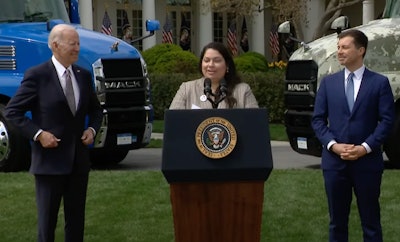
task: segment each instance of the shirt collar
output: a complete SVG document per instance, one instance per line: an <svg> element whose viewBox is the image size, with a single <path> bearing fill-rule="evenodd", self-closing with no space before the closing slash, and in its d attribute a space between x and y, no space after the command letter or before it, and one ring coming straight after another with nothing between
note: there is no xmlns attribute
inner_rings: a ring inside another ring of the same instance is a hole
<svg viewBox="0 0 400 242"><path fill-rule="evenodd" d="M354 74L354 78L357 79L361 80L362 77L366 67L365 67L364 63L361 67L353 72ZM348 76L351 72L352 71L349 71L346 67L345 69L345 80L346 80Z"/></svg>
<svg viewBox="0 0 400 242"><path fill-rule="evenodd" d="M72 74L72 67L70 66L67 68L64 67L54 56L54 54L51 59L56 69L58 76L60 77L64 75L66 69L69 69L71 72Z"/></svg>

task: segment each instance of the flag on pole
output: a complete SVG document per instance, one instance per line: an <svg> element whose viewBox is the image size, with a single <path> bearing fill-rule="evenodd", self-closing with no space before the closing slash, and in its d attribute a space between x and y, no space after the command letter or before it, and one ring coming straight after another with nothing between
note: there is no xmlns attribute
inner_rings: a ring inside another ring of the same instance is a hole
<svg viewBox="0 0 400 242"><path fill-rule="evenodd" d="M279 37L277 30L277 25L275 24L273 24L271 28L269 39L269 42L271 50L273 56L277 56L280 52L280 48Z"/></svg>
<svg viewBox="0 0 400 242"><path fill-rule="evenodd" d="M162 34L162 43L166 43L173 44L172 27L172 23L167 13L166 20L166 22L163 27Z"/></svg>
<svg viewBox="0 0 400 242"><path fill-rule="evenodd" d="M112 32L111 21L107 12L108 11L105 11L103 19L102 24L101 32L104 34L108 35L112 35Z"/></svg>
<svg viewBox="0 0 400 242"><path fill-rule="evenodd" d="M181 28L180 33L180 39L179 43L182 49L185 50L190 50L191 41L190 37L190 25L186 20L185 16L182 12Z"/></svg>
<svg viewBox="0 0 400 242"><path fill-rule="evenodd" d="M238 52L237 41L236 24L235 20L233 20L228 29L227 41L228 43L229 48L233 56L236 56Z"/></svg>
<svg viewBox="0 0 400 242"><path fill-rule="evenodd" d="M131 27L128 19L128 15L126 11L124 9L123 11L123 17L122 28L121 26L122 31L123 31L128 28Z"/></svg>
<svg viewBox="0 0 400 242"><path fill-rule="evenodd" d="M127 11L123 10L123 17L121 29L122 29L122 38L125 42L130 43L131 43L133 38L132 37L132 32L131 25L129 23Z"/></svg>
<svg viewBox="0 0 400 242"><path fill-rule="evenodd" d="M246 21L245 17L243 20L242 27L241 38L240 45L243 51L246 52L249 50L248 35Z"/></svg>

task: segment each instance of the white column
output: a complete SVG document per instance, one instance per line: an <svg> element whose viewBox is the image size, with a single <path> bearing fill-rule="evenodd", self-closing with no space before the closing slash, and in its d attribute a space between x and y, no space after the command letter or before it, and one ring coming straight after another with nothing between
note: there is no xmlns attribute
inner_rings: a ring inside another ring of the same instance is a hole
<svg viewBox="0 0 400 242"><path fill-rule="evenodd" d="M143 1L142 2L143 26L143 35L147 35L149 33L147 32L146 31L146 20L152 19L153 21L155 18L155 0L145 0ZM149 49L150 48L156 45L156 36L154 35L152 36L147 38L143 40L143 50ZM161 31L162 27L161 25L159 31Z"/></svg>
<svg viewBox="0 0 400 242"><path fill-rule="evenodd" d="M257 11L252 18L251 25L251 30L249 40L249 46L251 51L254 51L259 53L265 55L265 35L270 32L265 30L264 19L264 11ZM260 9L264 9L264 1L260 1ZM246 24L249 25L249 23Z"/></svg>
<svg viewBox="0 0 400 242"><path fill-rule="evenodd" d="M93 30L93 25L92 0L79 0L79 12L81 24L84 28L88 29Z"/></svg>
<svg viewBox="0 0 400 242"><path fill-rule="evenodd" d="M299 28L302 28L300 29L295 29L297 34L296 38L298 38L307 43L308 42L312 41L314 37L315 31L318 27L319 21L314 21L322 18L322 15L325 11L325 1L317 0L311 0L307 2L307 9L306 20L301 22ZM294 25L292 24L291 28L294 28Z"/></svg>
<svg viewBox="0 0 400 242"><path fill-rule="evenodd" d="M203 47L209 43L213 41L213 26L212 15L212 11L210 7L210 0L200 0L199 8L199 12L198 31L198 53L200 53Z"/></svg>
<svg viewBox="0 0 400 242"><path fill-rule="evenodd" d="M367 24L369 21L374 20L374 0L364 0L363 3L363 20L362 24Z"/></svg>

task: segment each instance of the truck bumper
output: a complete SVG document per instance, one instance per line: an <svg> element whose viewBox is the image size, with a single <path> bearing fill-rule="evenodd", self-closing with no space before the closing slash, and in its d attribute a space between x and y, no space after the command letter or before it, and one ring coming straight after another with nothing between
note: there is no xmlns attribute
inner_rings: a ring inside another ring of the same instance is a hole
<svg viewBox="0 0 400 242"><path fill-rule="evenodd" d="M94 144L94 148L121 149L129 149L127 150L138 149L144 147L150 142L151 138L152 129L151 108L146 106L142 108L116 108L105 110L104 113L102 125L96 136Z"/></svg>
<svg viewBox="0 0 400 242"><path fill-rule="evenodd" d="M316 137L311 125L311 121L313 113L312 111L303 111L287 110L284 115L285 121L286 132L288 136L290 144L293 150L301 154L311 155L320 157L322 152L322 145Z"/></svg>

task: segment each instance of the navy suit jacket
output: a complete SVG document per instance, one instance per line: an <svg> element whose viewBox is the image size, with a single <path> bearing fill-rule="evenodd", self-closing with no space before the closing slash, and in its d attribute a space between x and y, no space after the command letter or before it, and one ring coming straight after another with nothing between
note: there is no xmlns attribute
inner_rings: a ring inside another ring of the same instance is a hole
<svg viewBox="0 0 400 242"><path fill-rule="evenodd" d="M75 65L71 66L79 87L80 93L77 109L75 116L72 113L69 107L54 66L51 60L44 63L27 70L19 88L6 107L6 118L14 124L22 133L26 137L32 140L35 134L41 129L53 133L60 141L58 147L46 149L42 147L39 141L32 142L32 159L30 171L34 174L68 174L74 169L79 172L88 172L90 168L89 151L87 147L81 142L81 137L86 127L85 124L98 130L102 121L102 109L97 99L92 85L90 72ZM27 111L31 111L32 119L25 116Z"/></svg>
<svg viewBox="0 0 400 242"><path fill-rule="evenodd" d="M351 113L348 107L345 92L344 70L328 76L322 80L317 93L312 123L313 128L318 138L324 147L322 154L322 168L335 170L344 169L348 164L359 166L359 170L383 170L382 146L386 138L391 131L395 116L394 105L394 100L388 78L372 71L365 69L358 94ZM359 145L366 142L373 151L356 161L342 161L338 155L326 149L328 142L335 140L339 143L345 143Z"/></svg>

